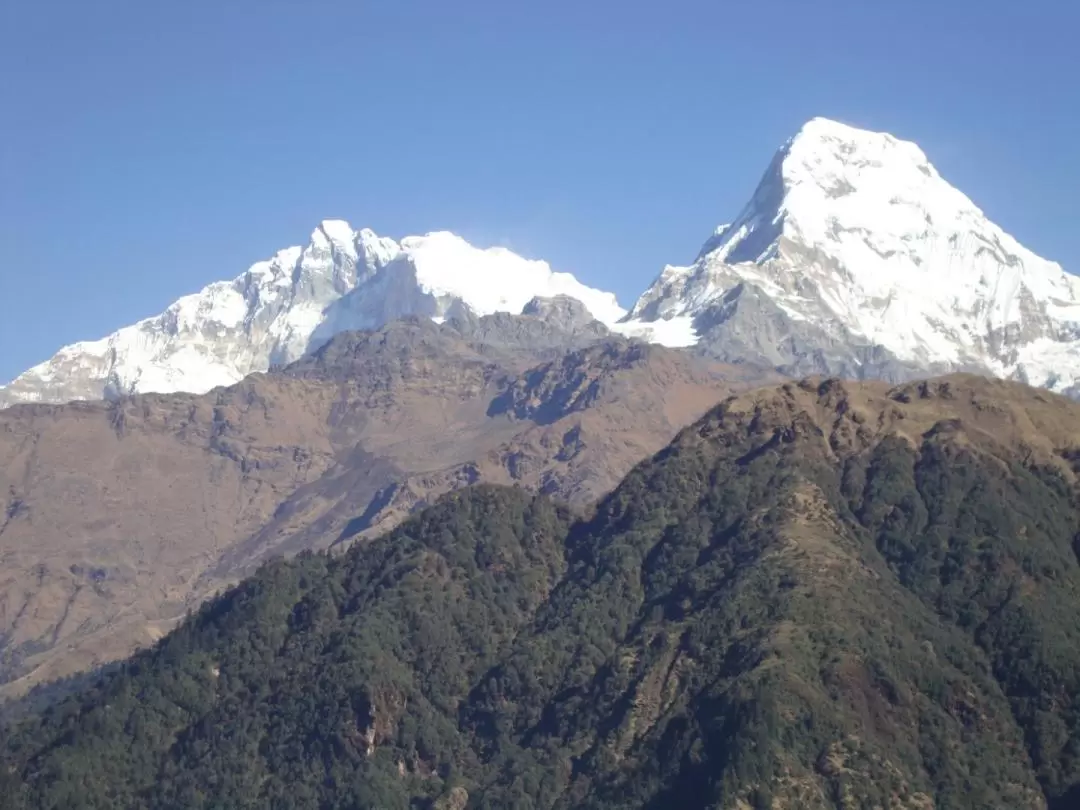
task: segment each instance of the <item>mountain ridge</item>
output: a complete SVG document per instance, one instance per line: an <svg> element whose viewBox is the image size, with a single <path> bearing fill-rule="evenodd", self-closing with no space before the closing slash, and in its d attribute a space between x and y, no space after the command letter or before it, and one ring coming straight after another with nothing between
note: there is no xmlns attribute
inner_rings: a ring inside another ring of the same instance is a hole
<svg viewBox="0 0 1080 810"><path fill-rule="evenodd" d="M312 554L274 563L204 607L167 638L14 729L0 752L0 800L19 810L51 807L410 808L685 808L847 810L853 807L1068 810L1080 793L1080 563L1075 541L1080 524L1080 404L1018 383L959 374L899 385L812 377L728 396L630 474L586 516L574 516L543 496L487 485L459 490L387 534L337 557Z"/></svg>
<svg viewBox="0 0 1080 810"><path fill-rule="evenodd" d="M314 230L306 247L295 246L278 251L271 259L258 262L232 281L214 282L197 293L180 298L159 315L147 318L101 339L64 347L51 359L30 369L0 389L0 407L25 401L61 402L82 399L112 399L136 393L206 392L220 386L234 384L247 375L297 360L342 331L378 328L397 318L411 316L474 318L502 312L518 315L536 299L572 297L602 320L615 321L624 314L613 295L584 286L570 275L553 271L545 262L525 259L503 248L477 249L453 234L444 231L395 241L337 220L325 220Z"/></svg>
<svg viewBox="0 0 1080 810"><path fill-rule="evenodd" d="M809 122L778 151L746 207L731 224L717 229L689 267L668 266L633 307L625 322L656 331L657 340L673 345L691 345L729 361L741 359L765 360L796 376L813 373L894 380L958 370L978 371L1069 392L1080 382L1080 280L1023 247L994 223L964 194L947 183L916 144L819 118Z"/></svg>
<svg viewBox="0 0 1080 810"><path fill-rule="evenodd" d="M164 312L97 341L72 344L0 389L0 407L18 402L111 398L139 392L206 391L303 356L342 330L377 328L402 315L467 319L497 313L520 314L531 299L566 297L579 301L599 323L619 334L706 353L720 360L770 366L792 377L819 374L896 381L955 371L976 371L1080 395L1080 280L1031 252L989 219L970 199L943 179L917 144L815 117L778 150L747 205L731 223L715 230L690 266L667 266L627 312L613 296L503 248L478 249L447 231L395 241L332 219L319 224L305 247L286 248L237 277L178 300Z"/></svg>
<svg viewBox="0 0 1080 810"><path fill-rule="evenodd" d="M237 384L204 394L143 394L108 402L21 404L0 413L0 694L16 693L37 682L111 660L157 639L189 608L270 557L367 541L449 491L478 482L516 484L583 508L613 486L624 473L726 394L769 378L769 371L733 366L609 335L572 302L544 300L534 315L493 315L438 324L423 315L397 320L376 331L339 333L317 351L280 370L250 375Z"/></svg>

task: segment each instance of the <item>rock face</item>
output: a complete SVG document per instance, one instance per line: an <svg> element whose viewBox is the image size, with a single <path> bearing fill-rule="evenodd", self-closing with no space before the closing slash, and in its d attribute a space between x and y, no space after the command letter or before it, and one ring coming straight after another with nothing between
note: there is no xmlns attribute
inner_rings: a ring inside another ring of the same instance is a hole
<svg viewBox="0 0 1080 810"><path fill-rule="evenodd" d="M427 317L398 320L375 332L345 332L291 366L203 395L140 395L109 402L17 406L0 413L0 673L9 694L48 678L113 659L162 635L189 607L271 556L353 543L386 529L449 490L482 481L519 485L584 507L615 485L622 475L728 392L769 377L749 367L730 368L672 350L605 336L577 304L559 300L529 304L534 315L472 317L439 325Z"/></svg>
<svg viewBox="0 0 1080 810"><path fill-rule="evenodd" d="M897 386L814 378L729 397L633 471L584 518L519 487L478 486L462 489L346 555L310 555L272 564L198 612L169 638L13 731L0 749L0 796L13 808L321 807L326 808L673 808L850 810L854 808L1072 810L1080 797L1080 661L1080 403L1020 384L960 374ZM562 386L521 381L506 400L529 415L531 398ZM593 375L570 360L557 376L586 383ZM567 396L558 411L571 413L583 397Z"/></svg>
<svg viewBox="0 0 1080 810"><path fill-rule="evenodd" d="M135 393L184 391L198 394L236 382L251 373L292 362L344 330L378 328L401 316L420 315L440 320L450 317L473 319L498 312L518 314L528 305L536 313L543 308L534 299L566 297L575 304L548 305L553 316L615 321L624 314L612 295L583 286L568 274L553 272L544 262L529 261L501 248L482 250L447 232L405 238L399 243L338 221L325 221L312 233L308 246L280 250L272 259L258 263L232 281L211 284L199 293L181 298L160 315L124 328L103 339L66 346L51 359L31 369L0 390L0 407L20 402L65 402L73 400L111 399Z"/></svg>
<svg viewBox="0 0 1080 810"><path fill-rule="evenodd" d="M1032 253L988 219L965 195L946 183L916 144L815 118L778 152L748 205L731 224L718 228L690 267L667 266L619 328L672 345L693 345L723 360L765 362L792 374L827 373L853 378L901 379L950 370L974 370L1067 392L1080 381L1080 280Z"/></svg>

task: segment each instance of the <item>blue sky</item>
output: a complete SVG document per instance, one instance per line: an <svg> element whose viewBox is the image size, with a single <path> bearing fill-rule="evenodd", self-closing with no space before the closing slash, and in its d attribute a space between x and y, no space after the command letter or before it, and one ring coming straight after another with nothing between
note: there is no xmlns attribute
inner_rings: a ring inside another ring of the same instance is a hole
<svg viewBox="0 0 1080 810"><path fill-rule="evenodd" d="M818 114L917 140L944 175L1031 249L1080 272L1077 190L1080 186L1080 50L1074 46L1080 11L1072 0L905 0L757 0L751 3L666 1L662 3L457 1L199 0L179 2L15 0L0 4L0 124L0 379L5 380L69 342L99 337L219 278L230 278L282 246L304 241L318 220L337 216L393 237L448 228L479 244L503 244L614 292L628 305L666 262L688 262L714 226L733 217L749 196L774 150L807 119Z"/></svg>

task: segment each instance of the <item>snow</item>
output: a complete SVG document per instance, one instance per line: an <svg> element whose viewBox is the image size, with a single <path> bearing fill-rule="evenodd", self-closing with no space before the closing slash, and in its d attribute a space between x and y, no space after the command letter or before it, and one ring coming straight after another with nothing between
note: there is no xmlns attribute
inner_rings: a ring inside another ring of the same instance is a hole
<svg viewBox="0 0 1080 810"><path fill-rule="evenodd" d="M1047 383L1056 367L1070 383L1080 377L1080 359L1073 342L1080 334L1080 281L1058 265L1038 257L989 220L971 200L943 179L918 146L885 133L869 132L820 118L808 122L777 154L747 206L730 225L719 228L691 267L667 267L633 308L627 328L664 319L692 318L740 282L752 282L792 318L826 325L838 323L857 336L886 347L899 358L923 365L980 365L1003 376L1014 376L1022 363L1033 384ZM1008 346L993 349L1005 332L1015 335ZM685 336L677 331L672 345L681 345ZM1065 342L1048 337L1052 332L1065 337Z"/></svg>
<svg viewBox="0 0 1080 810"><path fill-rule="evenodd" d="M635 338L673 348L693 347L699 339L693 324L693 317L683 315L649 322L633 321L612 324L610 328L617 333L630 338Z"/></svg>
<svg viewBox="0 0 1080 810"><path fill-rule="evenodd" d="M236 277L179 299L161 314L126 327L101 340L72 344L0 389L0 404L99 397L107 391L204 391L299 357L342 329L373 328L402 315L422 315L441 321L464 307L481 316L500 311L519 313L533 297L571 296L617 333L680 348L696 345L695 319L739 283L753 284L793 321L810 323L838 339L880 344L902 360L924 367L978 368L1062 390L1080 382L1080 280L1028 250L991 221L971 200L944 180L918 145L820 118L811 120L778 151L749 202L733 221L714 230L691 266L667 265L627 315L612 294L588 287L569 274L501 247L480 248L445 230L395 241L335 218L320 222L306 245L285 248Z"/></svg>
<svg viewBox="0 0 1080 810"><path fill-rule="evenodd" d="M355 250L354 245L355 235L350 225L346 221L328 219L321 222L319 228L315 233L321 232L333 245Z"/></svg>
<svg viewBox="0 0 1080 810"><path fill-rule="evenodd" d="M363 257L365 265L372 268L380 268L390 263L400 252L400 247L397 242L390 238L380 237L369 229L364 228L356 233L356 243L359 247L359 254Z"/></svg>
<svg viewBox="0 0 1080 810"><path fill-rule="evenodd" d="M437 297L447 296L462 300L478 315L486 315L501 311L519 313L533 297L569 296L580 300L599 321L612 324L626 314L612 294L586 287L569 274L554 272L545 261L525 259L502 247L477 249L460 237L448 232L434 232L421 237L407 237L401 241L402 252L411 259L416 271L417 282L423 290Z"/></svg>
<svg viewBox="0 0 1080 810"><path fill-rule="evenodd" d="M327 219L314 228L308 244L279 250L271 259L258 262L231 282L214 282L197 293L180 298L159 315L140 321L100 340L72 344L0 389L0 406L19 401L58 401L100 397L111 391L123 393L187 391L199 393L236 382L252 372L297 359L336 332L346 328L375 328L393 318L416 313L442 320L453 307L465 306L480 316L500 311L519 313L532 298L565 295L577 298L600 320L612 323L626 315L612 294L581 285L571 274L554 272L546 262L526 259L502 247L479 249L451 233L441 232L395 241L365 229L356 231L344 220Z"/></svg>
<svg viewBox="0 0 1080 810"><path fill-rule="evenodd" d="M1066 388L1076 382L1075 368L1080 351L1080 340L1071 340L1059 341L1044 337L1035 340L1019 348L1015 363L996 363L991 369L997 376L1023 379L1035 385L1043 385L1058 390Z"/></svg>

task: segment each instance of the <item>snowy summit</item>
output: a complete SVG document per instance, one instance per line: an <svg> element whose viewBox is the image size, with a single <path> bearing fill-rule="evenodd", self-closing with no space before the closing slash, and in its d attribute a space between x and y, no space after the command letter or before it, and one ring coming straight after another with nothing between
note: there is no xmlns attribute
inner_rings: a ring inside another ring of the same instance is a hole
<svg viewBox="0 0 1080 810"><path fill-rule="evenodd" d="M543 261L527 260L503 248L478 249L452 233L441 232L394 241L364 229L355 232L345 221L327 220L314 230L306 247L289 247L230 281L213 283L198 293L179 299L161 314L126 327L101 340L72 344L0 389L0 406L21 402L108 398L134 393L186 391L200 393L241 380L245 375L297 359L339 332L352 329L374 329L402 316L417 315L441 319L458 315L482 316L501 311L519 313L534 299L564 296L579 300L598 321L615 322L626 314L612 294L589 288L568 274L555 272Z"/></svg>
<svg viewBox="0 0 1080 810"><path fill-rule="evenodd" d="M448 232L394 241L334 220L321 223L306 246L285 249L230 282L219 282L174 303L164 312L97 341L70 345L0 389L0 406L22 401L64 401L141 392L204 391L297 358L343 330L375 328L407 314L435 318L521 311L532 299L564 296L579 300L594 317L616 331L672 346L686 346L727 361L761 364L793 374L821 373L896 380L953 370L980 371L1074 394L1080 393L1080 280L1021 246L941 176L916 144L820 118L810 121L778 151L749 202L732 222L715 230L690 266L667 266L627 314L612 296L502 248L479 249Z"/></svg>
<svg viewBox="0 0 1080 810"><path fill-rule="evenodd" d="M821 118L810 121L777 153L749 203L731 224L722 227L708 240L692 266L668 266L635 305L622 329L677 345L695 344L724 359L760 361L799 373L824 372L859 377L898 377L956 369L978 370L1060 390L1073 388L1080 378L1080 280L1028 250L991 221L969 198L945 181L918 146L885 133L869 132Z"/></svg>

